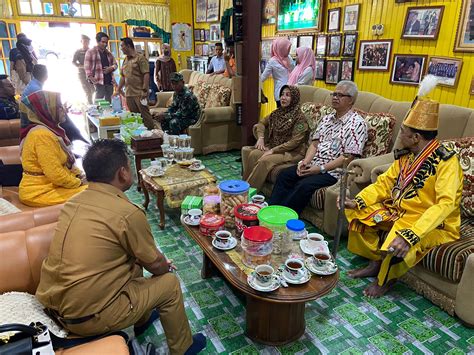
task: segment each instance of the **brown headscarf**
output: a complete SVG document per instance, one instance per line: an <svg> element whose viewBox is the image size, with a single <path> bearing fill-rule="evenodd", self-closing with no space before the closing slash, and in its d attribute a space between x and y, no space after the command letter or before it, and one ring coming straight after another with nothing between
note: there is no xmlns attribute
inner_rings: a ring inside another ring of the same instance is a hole
<svg viewBox="0 0 474 355"><path fill-rule="evenodd" d="M301 111L299 103L300 101L300 94L299 90L296 86L285 85L281 88L280 97L284 89L290 89L291 101L289 107L282 107L278 108L270 114L269 121L269 129L267 145L271 148L282 144L288 141L292 136L294 124L299 121L304 121L304 117Z"/></svg>

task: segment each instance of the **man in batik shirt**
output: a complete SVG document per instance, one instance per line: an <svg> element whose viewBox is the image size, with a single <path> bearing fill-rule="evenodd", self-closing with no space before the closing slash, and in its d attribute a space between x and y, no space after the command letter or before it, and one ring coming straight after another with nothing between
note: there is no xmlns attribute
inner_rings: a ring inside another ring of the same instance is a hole
<svg viewBox="0 0 474 355"><path fill-rule="evenodd" d="M7 75L0 75L0 119L12 119L19 118L19 105L15 98L15 89L11 81L9 80Z"/></svg>
<svg viewBox="0 0 474 355"><path fill-rule="evenodd" d="M399 138L404 149L395 151L395 161L384 174L380 175L375 183L362 190L353 200L345 200L346 213L349 223L349 233L348 250L370 260L367 267L349 272L349 276L356 278L363 277L378 277L363 293L369 297L379 297L385 294L401 276L414 266L435 246L458 239L460 226L460 202L463 184L463 175L459 160L454 151L450 150L436 140L438 125L438 103L427 100L419 100L403 122Z"/></svg>

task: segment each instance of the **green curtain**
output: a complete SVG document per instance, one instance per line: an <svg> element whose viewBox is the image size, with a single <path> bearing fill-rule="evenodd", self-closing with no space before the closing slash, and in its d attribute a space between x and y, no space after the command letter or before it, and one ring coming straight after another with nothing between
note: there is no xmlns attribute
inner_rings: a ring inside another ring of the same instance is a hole
<svg viewBox="0 0 474 355"><path fill-rule="evenodd" d="M225 10L221 18L221 29L224 33L224 39L227 39L232 36L232 33L230 32L232 19L233 13L233 8L228 8L230 9Z"/></svg>

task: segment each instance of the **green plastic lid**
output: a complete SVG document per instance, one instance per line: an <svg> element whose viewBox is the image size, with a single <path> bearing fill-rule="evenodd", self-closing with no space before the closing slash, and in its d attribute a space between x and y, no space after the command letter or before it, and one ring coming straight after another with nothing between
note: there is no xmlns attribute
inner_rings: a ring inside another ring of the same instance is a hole
<svg viewBox="0 0 474 355"><path fill-rule="evenodd" d="M276 205L272 205L261 209L257 214L258 220L264 223L271 225L280 225L285 226L288 220L294 219L298 219L298 215L295 211L290 208Z"/></svg>

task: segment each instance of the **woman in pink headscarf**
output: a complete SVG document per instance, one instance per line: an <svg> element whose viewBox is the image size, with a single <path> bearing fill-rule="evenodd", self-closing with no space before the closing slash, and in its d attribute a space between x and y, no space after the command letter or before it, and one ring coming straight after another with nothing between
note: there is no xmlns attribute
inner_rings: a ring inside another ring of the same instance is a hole
<svg viewBox="0 0 474 355"><path fill-rule="evenodd" d="M297 56L296 61L297 65L291 73L288 80L288 85L313 85L314 80L315 76L316 63L314 53L312 49L307 47L300 47L296 49Z"/></svg>
<svg viewBox="0 0 474 355"><path fill-rule="evenodd" d="M274 81L274 97L278 107L280 107L280 93L283 86L287 84L289 75L293 67L293 63L289 55L291 47L291 42L287 38L281 37L283 38L278 38L273 41L271 49L271 58L268 62L261 76L261 80L262 84L269 76L272 76Z"/></svg>
<svg viewBox="0 0 474 355"><path fill-rule="evenodd" d="M173 91L170 80L170 74L177 71L175 62L171 57L171 48L169 44L163 44L163 54L156 59L155 68L155 82L157 86L160 91Z"/></svg>

